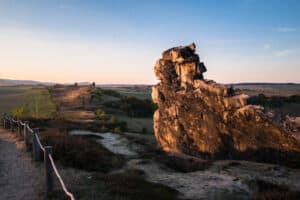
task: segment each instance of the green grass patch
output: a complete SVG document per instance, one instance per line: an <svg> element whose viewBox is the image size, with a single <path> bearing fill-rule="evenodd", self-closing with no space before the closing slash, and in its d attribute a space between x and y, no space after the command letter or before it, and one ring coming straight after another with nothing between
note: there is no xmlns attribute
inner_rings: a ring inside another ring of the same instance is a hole
<svg viewBox="0 0 300 200"><path fill-rule="evenodd" d="M113 90L117 92L123 96L133 96L140 99L151 99L151 87L149 86L135 86L129 87L130 86L126 87L102 87L105 88L107 90Z"/></svg>
<svg viewBox="0 0 300 200"><path fill-rule="evenodd" d="M151 118L138 118L130 117L122 115L115 115L117 120L123 121L126 122L127 126L129 132L141 133L148 134L152 134L154 133L153 126L153 119Z"/></svg>
<svg viewBox="0 0 300 200"><path fill-rule="evenodd" d="M1 101L0 109L0 113L6 112L11 113L17 117L22 117L43 118L49 118L53 117L56 111L56 105L52 102L50 94L46 87L40 86L36 87L24 86L11 86L9 87L0 87L0 103Z"/></svg>
<svg viewBox="0 0 300 200"><path fill-rule="evenodd" d="M11 112L14 108L23 104L26 96L33 88L29 86L3 86L1 87L0 88L0 113Z"/></svg>

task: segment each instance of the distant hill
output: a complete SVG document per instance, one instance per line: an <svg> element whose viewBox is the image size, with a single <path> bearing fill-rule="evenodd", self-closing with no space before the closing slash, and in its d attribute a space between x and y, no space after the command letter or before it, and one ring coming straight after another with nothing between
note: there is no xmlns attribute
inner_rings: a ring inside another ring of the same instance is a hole
<svg viewBox="0 0 300 200"><path fill-rule="evenodd" d="M276 83L268 82L270 83L266 82L242 82L240 83L233 83L230 85L270 85L268 86L275 85L300 85L300 83L287 83L289 82L285 83Z"/></svg>
<svg viewBox="0 0 300 200"><path fill-rule="evenodd" d="M55 83L48 82L44 82L29 80L18 80L4 79L0 79L0 86L6 86L23 85L54 85Z"/></svg>
<svg viewBox="0 0 300 200"><path fill-rule="evenodd" d="M56 84L58 83L50 82L35 81L31 80L20 80L4 79L0 79L0 86L7 86L24 85L42 85L51 86ZM92 83L88 82L77 82L77 84L81 86L89 85ZM76 82L72 83L62 83L62 85L72 85Z"/></svg>

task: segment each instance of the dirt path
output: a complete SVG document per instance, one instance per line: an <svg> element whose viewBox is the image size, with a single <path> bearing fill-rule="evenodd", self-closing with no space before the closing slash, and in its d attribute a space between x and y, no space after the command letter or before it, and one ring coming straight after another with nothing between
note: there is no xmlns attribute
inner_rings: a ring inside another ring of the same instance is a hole
<svg viewBox="0 0 300 200"><path fill-rule="evenodd" d="M0 200L34 200L43 199L43 184L44 186L43 177L43 168L40 163L34 163L29 153L25 153L23 142L16 141L15 135L3 129L0 129Z"/></svg>

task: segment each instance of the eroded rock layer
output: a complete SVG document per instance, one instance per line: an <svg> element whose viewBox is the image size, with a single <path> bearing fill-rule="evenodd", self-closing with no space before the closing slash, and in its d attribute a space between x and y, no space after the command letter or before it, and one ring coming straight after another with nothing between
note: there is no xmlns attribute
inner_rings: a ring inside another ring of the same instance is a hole
<svg viewBox="0 0 300 200"><path fill-rule="evenodd" d="M166 151L184 153L196 156L204 156L211 157L252 159L271 162L287 162L295 165L299 165L300 142L287 133L280 127L274 125L268 115L264 113L264 107L246 104L248 96L243 94L235 94L234 88L208 80L203 79L203 73L206 72L206 68L195 51L195 44L172 48L162 53L162 58L156 62L154 70L156 76L161 82L152 88L152 97L154 102L158 105L158 109L154 115L154 130L156 139L162 148Z"/></svg>

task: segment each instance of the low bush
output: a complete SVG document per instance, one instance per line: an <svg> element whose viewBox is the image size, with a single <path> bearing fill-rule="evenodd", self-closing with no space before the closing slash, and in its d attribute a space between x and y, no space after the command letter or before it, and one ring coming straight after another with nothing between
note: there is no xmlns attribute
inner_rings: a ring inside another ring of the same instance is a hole
<svg viewBox="0 0 300 200"><path fill-rule="evenodd" d="M100 108L95 111L96 118L98 121L97 120L97 125L101 127L101 132L102 130L102 129L114 131L112 132L118 132L127 131L127 123L124 121L120 121L115 118L115 116L106 114L101 108Z"/></svg>
<svg viewBox="0 0 300 200"><path fill-rule="evenodd" d="M143 171L137 170L127 170L126 172L118 174L110 174L100 178L105 181L106 189L110 194L115 195L115 199L129 199L136 200L140 199L147 200L159 199L164 200L175 200L180 199L177 197L179 193L175 190L161 184L156 183L152 183L145 180L143 176Z"/></svg>
<svg viewBox="0 0 300 200"><path fill-rule="evenodd" d="M100 91L102 94L115 97L120 98L122 95L118 92L114 90L106 89L100 89Z"/></svg>
<svg viewBox="0 0 300 200"><path fill-rule="evenodd" d="M146 127L143 127L141 131L141 133L146 134L148 133L146 132L148 132Z"/></svg>
<svg viewBox="0 0 300 200"><path fill-rule="evenodd" d="M119 168L123 165L125 160L122 156L113 154L100 144L93 140L92 140L78 136L73 136L69 135L59 132L51 132L47 133L41 134L41 140L44 145L49 145L53 146L53 151L54 159L60 160L64 165L69 166L90 171L96 171L107 172L114 169Z"/></svg>
<svg viewBox="0 0 300 200"><path fill-rule="evenodd" d="M108 89L98 88L94 90L92 94L93 95L99 97L101 97L103 95L112 96L117 98L121 98L122 95L117 91Z"/></svg>
<svg viewBox="0 0 300 200"><path fill-rule="evenodd" d="M148 117L153 116L153 114L156 109L156 105L149 99L139 99L135 97L131 96L124 96L126 97L122 97L119 101L109 101L103 104L107 107L118 109L119 109L126 113L128 116L133 117Z"/></svg>
<svg viewBox="0 0 300 200"><path fill-rule="evenodd" d="M249 104L260 105L266 107L275 108L280 107L287 103L296 103L300 104L300 97L299 95L295 95L287 97L281 96L276 96L268 97L263 94L258 94L260 95L250 97L248 100Z"/></svg>
<svg viewBox="0 0 300 200"><path fill-rule="evenodd" d="M104 119L106 116L105 110L104 112L101 108L99 108L95 111L96 119Z"/></svg>
<svg viewBox="0 0 300 200"><path fill-rule="evenodd" d="M259 180L259 179L255 181L254 186L255 184L257 188L257 192L251 196L250 200L299 200L300 198L300 192L293 191L289 190L289 188L285 186L281 186L273 184L273 183L266 182L263 180Z"/></svg>
<svg viewBox="0 0 300 200"><path fill-rule="evenodd" d="M13 109L12 113L13 117L18 118L25 116L28 112L24 105L17 107Z"/></svg>

